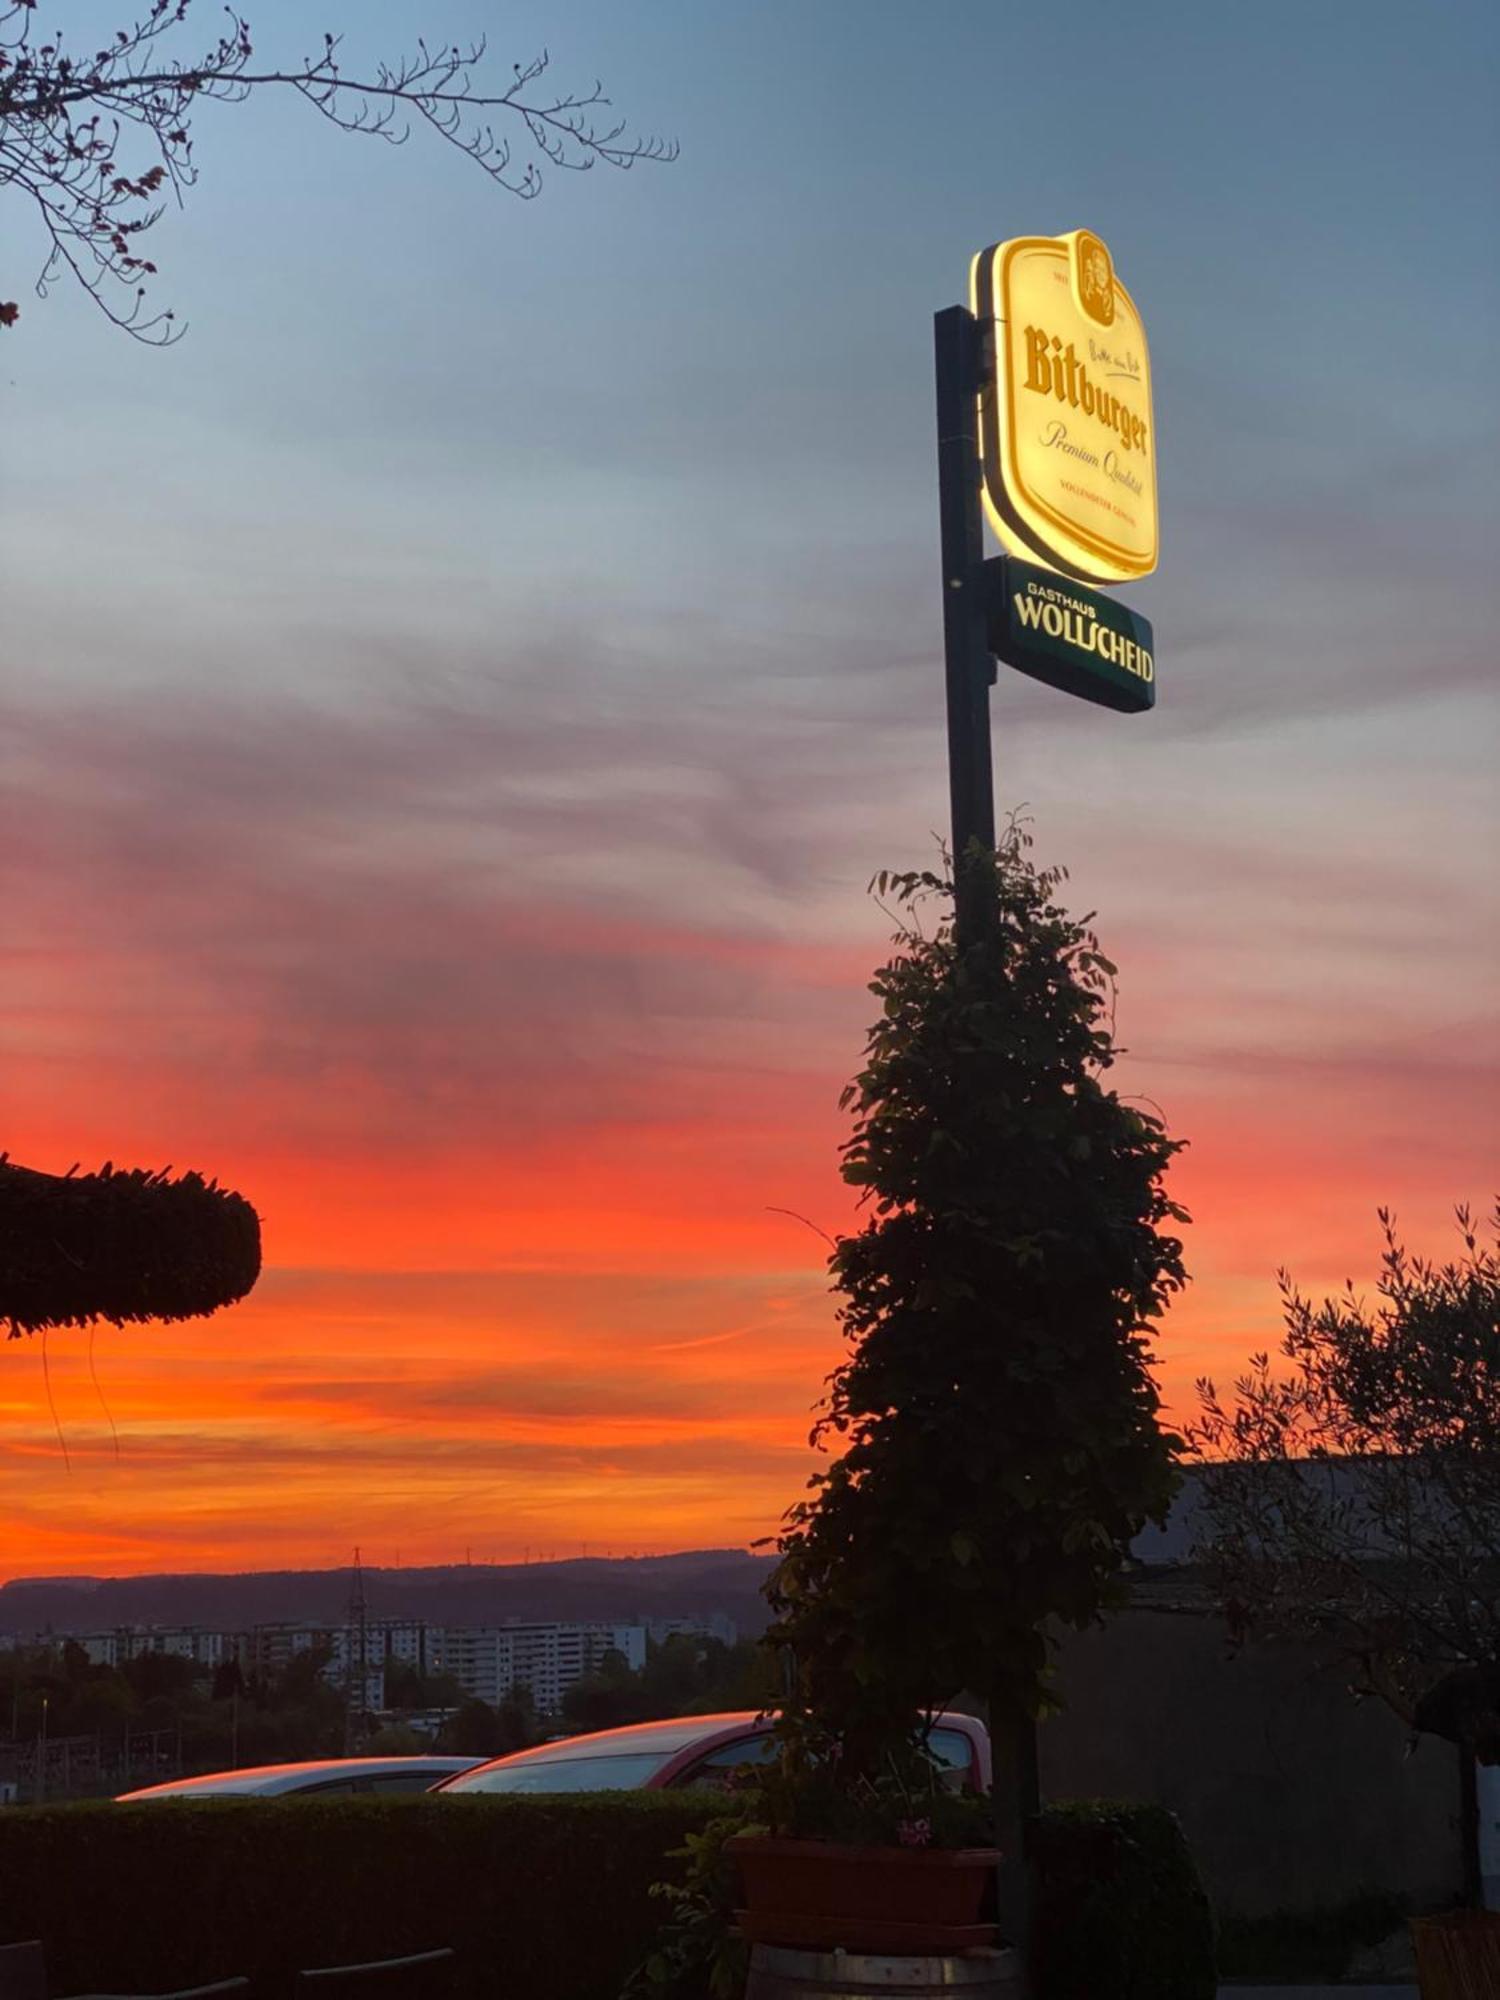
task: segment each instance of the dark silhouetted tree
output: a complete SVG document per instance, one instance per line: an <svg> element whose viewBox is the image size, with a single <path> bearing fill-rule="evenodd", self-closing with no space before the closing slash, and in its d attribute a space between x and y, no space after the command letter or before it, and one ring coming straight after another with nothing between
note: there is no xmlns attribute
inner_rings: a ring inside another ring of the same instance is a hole
<svg viewBox="0 0 1500 2000"><path fill-rule="evenodd" d="M642 1677L631 1668L621 1652L609 1648L592 1671L576 1680L562 1695L562 1718L570 1730L585 1732L620 1726L648 1719L648 1707L642 1685Z"/></svg>
<svg viewBox="0 0 1500 2000"><path fill-rule="evenodd" d="M502 1754L502 1736L495 1710L481 1699L469 1698L442 1725L435 1740L435 1749L444 1754L489 1757Z"/></svg>
<svg viewBox="0 0 1500 2000"><path fill-rule="evenodd" d="M1175 1490L1174 1437L1161 1429L1148 1339L1185 1275L1164 1175L1179 1146L1156 1117L1112 1089L1114 971L1089 927L1056 902L1062 871L1035 868L1024 828L1013 824L991 858L993 919L973 942L960 945L952 920L953 881L924 873L877 880L903 913L897 952L871 983L881 1011L867 1038L864 1065L845 1094L855 1127L843 1150L843 1174L869 1204L865 1227L839 1239L830 1263L851 1354L835 1372L817 1433L840 1453L787 1516L767 1594L776 1617L765 1638L787 1673L786 1737L823 1757L831 1740L851 1785L880 1770L911 1736L922 1710L976 1690L989 1697L997 1735L1051 1700L1050 1638L1060 1624L1084 1628L1120 1598L1127 1549L1146 1521L1163 1519ZM920 919L932 901L940 914L930 931Z"/></svg>
<svg viewBox="0 0 1500 2000"><path fill-rule="evenodd" d="M1408 1724L1468 1744L1483 1761L1500 1762L1500 1209L1496 1212L1494 1248L1482 1244L1468 1210L1458 1210L1463 1256L1441 1267L1408 1254L1387 1211L1380 1212L1386 1247L1373 1305L1348 1285L1342 1295L1313 1304L1282 1274L1285 1370L1274 1371L1269 1354L1256 1355L1228 1398L1204 1379L1191 1441L1204 1458L1199 1548L1236 1635L1293 1635L1308 1640L1346 1676L1355 1695L1382 1699Z"/></svg>
<svg viewBox="0 0 1500 2000"><path fill-rule="evenodd" d="M530 1687L524 1683L514 1684L495 1710L495 1717L498 1748L494 1754L506 1754L528 1748L540 1741L541 1735L534 1699Z"/></svg>

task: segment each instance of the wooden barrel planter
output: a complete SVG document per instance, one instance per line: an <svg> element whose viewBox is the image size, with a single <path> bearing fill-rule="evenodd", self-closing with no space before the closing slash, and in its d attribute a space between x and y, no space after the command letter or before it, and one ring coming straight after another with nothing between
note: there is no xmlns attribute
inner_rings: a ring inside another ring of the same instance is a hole
<svg viewBox="0 0 1500 2000"><path fill-rule="evenodd" d="M1480 1910L1459 1910L1410 1921L1422 2000L1493 2000L1500 1991L1500 1913Z"/></svg>
<svg viewBox="0 0 1500 2000"><path fill-rule="evenodd" d="M745 2000L1019 2000L1022 1985L1015 1953L1006 1950L982 1949L962 1954L926 1955L895 1955L808 1951L758 1944L752 1947Z"/></svg>

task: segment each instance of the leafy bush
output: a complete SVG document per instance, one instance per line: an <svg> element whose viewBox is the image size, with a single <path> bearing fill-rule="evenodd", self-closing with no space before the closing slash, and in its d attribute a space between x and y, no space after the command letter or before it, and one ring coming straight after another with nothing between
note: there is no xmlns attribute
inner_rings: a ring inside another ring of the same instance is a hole
<svg viewBox="0 0 1500 2000"><path fill-rule="evenodd" d="M712 1800L638 1793L539 1799L497 1797L98 1803L10 1811L0 1816L0 1938L43 1938L51 1991L156 1993L242 1973L255 1978L261 1994L279 1995L295 1969L451 1946L459 1955L460 1994L490 2000L500 1990L539 2000L613 2000L630 1968L646 1954L664 1913L649 1886L674 1869L667 1857L713 1814Z"/></svg>
<svg viewBox="0 0 1500 2000"><path fill-rule="evenodd" d="M1213 1915L1177 1819L1160 1806L1097 1802L1047 1808L1032 1827L1037 1893L1033 1963L1036 2000L1214 2000L1217 1987ZM688 1842L686 1883L662 1891L669 1919L625 1990L624 2000L726 2000L743 1985L743 1948L733 1945L728 1916L737 1896L724 1843L738 1822L723 1816Z"/></svg>
<svg viewBox="0 0 1500 2000"><path fill-rule="evenodd" d="M1276 1980L1308 1979L1337 1980L1344 1976L1357 1952L1379 1944L1403 1927L1409 1912L1403 1899L1384 1892L1370 1892L1340 1904L1307 1910L1282 1910L1251 1918L1226 1913L1221 1920L1219 1938L1219 1965L1224 1976Z"/></svg>
<svg viewBox="0 0 1500 2000"><path fill-rule="evenodd" d="M1050 1808L1036 1825L1034 1844L1038 1879L1034 1960L1038 2000L1212 2000L1216 1990L1214 1922L1211 1907L1176 1818L1160 1806L1090 1802Z"/></svg>

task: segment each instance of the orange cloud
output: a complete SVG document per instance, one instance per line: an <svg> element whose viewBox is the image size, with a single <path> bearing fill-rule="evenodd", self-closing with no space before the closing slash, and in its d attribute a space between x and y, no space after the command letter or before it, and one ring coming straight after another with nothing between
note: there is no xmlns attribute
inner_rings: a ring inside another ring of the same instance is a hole
<svg viewBox="0 0 1500 2000"><path fill-rule="evenodd" d="M845 939L794 897L794 801L815 796L827 737L762 744L764 771L700 802L702 745L628 742L599 725L566 735L434 712L304 715L177 705L122 722L101 702L84 714L23 716L16 840L6 855L7 1128L12 1156L51 1170L104 1159L198 1167L247 1192L264 1215L267 1273L247 1304L202 1324L96 1332L52 1341L17 1342L0 1354L0 1574L339 1564L357 1542L373 1562L737 1543L768 1533L807 1477L810 1412L841 1349L817 1228L849 1228L857 1211L837 1176L838 1088L857 1060L880 924ZM1377 924L1349 911L1357 864L1202 832L1192 854L1147 827L1111 877L1112 843L1093 845L1112 951L1126 969L1119 1088L1157 1101L1192 1145L1175 1170L1196 1281L1161 1332L1162 1388L1181 1415L1198 1372L1229 1373L1277 1335L1276 1266L1316 1288L1374 1272L1376 1203L1393 1202L1423 1249L1442 1249L1451 1198L1482 1195L1494 1121L1475 1083L1480 1024L1456 1034L1432 993L1470 989L1459 889L1424 903L1425 873L1387 879L1388 903L1425 943L1420 978L1390 971ZM691 852L662 860L661 824Z"/></svg>

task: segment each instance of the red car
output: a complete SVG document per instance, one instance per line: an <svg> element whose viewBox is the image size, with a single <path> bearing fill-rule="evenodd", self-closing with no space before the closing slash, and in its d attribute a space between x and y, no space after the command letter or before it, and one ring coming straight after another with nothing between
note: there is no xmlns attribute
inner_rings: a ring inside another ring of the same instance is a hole
<svg viewBox="0 0 1500 2000"><path fill-rule="evenodd" d="M750 1711L653 1721L554 1741L479 1764L433 1787L439 1792L533 1793L724 1786L735 1768L764 1761L774 1754L773 1717ZM945 1712L937 1717L928 1740L930 1752L956 1788L985 1792L991 1784L990 1744L984 1725L969 1715Z"/></svg>

